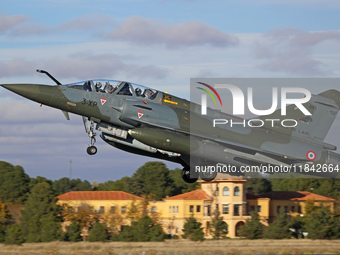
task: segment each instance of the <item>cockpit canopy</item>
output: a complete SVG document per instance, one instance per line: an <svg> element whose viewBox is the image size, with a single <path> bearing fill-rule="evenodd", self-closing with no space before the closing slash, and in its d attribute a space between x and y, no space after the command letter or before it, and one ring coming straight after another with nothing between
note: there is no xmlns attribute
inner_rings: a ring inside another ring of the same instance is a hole
<svg viewBox="0 0 340 255"><path fill-rule="evenodd" d="M110 94L114 94L128 96L133 96L143 98L153 99L157 97L158 91L151 89L141 85L136 84L123 81L109 80L89 80L87 81L79 82L66 85L70 88L88 91L91 92L105 93Z"/></svg>

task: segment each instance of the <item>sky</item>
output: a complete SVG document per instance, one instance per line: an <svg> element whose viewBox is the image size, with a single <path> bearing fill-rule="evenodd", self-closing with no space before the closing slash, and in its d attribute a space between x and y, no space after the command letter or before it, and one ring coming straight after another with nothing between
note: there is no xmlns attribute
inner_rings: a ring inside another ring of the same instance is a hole
<svg viewBox="0 0 340 255"><path fill-rule="evenodd" d="M340 74L340 2L335 0L233 0L229 1L209 0L71 0L30 1L22 0L3 0L0 15L0 84L23 83L54 84L46 75L36 73L36 69L47 70L63 84L98 78L124 80L141 84L188 99L190 95L190 78L196 77L251 78L255 77L284 78L308 77L313 78L338 78ZM89 141L80 117L71 114L71 121L66 121L61 111L36 104L0 87L0 159L15 165L21 165L31 177L43 176L52 180L67 177L103 182L130 176L146 162L154 159L134 155L115 149L99 139L97 143L98 153L94 156L87 155L86 151ZM325 141L339 145L338 132L340 127L339 115ZM329 88L321 85L306 87L315 95ZM170 170L181 165L165 162Z"/></svg>

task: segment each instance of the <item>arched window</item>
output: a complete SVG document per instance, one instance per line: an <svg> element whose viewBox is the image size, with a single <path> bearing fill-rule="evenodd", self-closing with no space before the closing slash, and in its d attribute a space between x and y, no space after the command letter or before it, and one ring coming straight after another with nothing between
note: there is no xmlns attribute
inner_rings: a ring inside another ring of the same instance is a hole
<svg viewBox="0 0 340 255"><path fill-rule="evenodd" d="M218 186L216 187L215 196L219 196L219 187Z"/></svg>
<svg viewBox="0 0 340 255"><path fill-rule="evenodd" d="M240 196L240 190L238 186L237 185L234 189L234 196Z"/></svg>
<svg viewBox="0 0 340 255"><path fill-rule="evenodd" d="M226 185L223 189L223 196L229 196L229 189Z"/></svg>

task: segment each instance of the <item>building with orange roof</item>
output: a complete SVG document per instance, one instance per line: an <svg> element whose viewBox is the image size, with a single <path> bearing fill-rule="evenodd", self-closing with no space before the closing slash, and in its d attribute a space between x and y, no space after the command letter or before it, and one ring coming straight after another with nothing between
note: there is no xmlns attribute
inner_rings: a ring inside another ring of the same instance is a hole
<svg viewBox="0 0 340 255"><path fill-rule="evenodd" d="M247 197L248 204L248 208L249 212L253 211L257 211L257 207L261 204L264 205L262 211L258 212L260 217L264 223L269 223L276 219L277 215L281 211L290 215L295 216L299 215L304 216L306 213L306 209L307 201L309 201L319 208L321 206L328 207L333 213L335 204L335 199L305 191L273 191L256 197Z"/></svg>
<svg viewBox="0 0 340 255"><path fill-rule="evenodd" d="M142 198L135 195L130 194L126 192L120 191L95 191L97 192L89 191L72 191L58 196L58 200L64 201L69 200L74 200L85 201L94 200L98 201L99 200L103 201L108 200L141 200Z"/></svg>
<svg viewBox="0 0 340 255"><path fill-rule="evenodd" d="M223 217L224 222L228 224L228 237L236 237L240 228L250 216L247 212L247 203L245 199L244 185L246 180L239 178L233 178L231 179L216 179L211 182L201 182L201 189L196 190L182 194L166 198L161 201L150 202L150 206L154 209L151 209L160 213L161 217L160 217L163 228L166 233L180 236L183 234L182 230L184 226L186 219L192 216L202 223L206 239L212 237L210 230L210 224L216 210L220 211L220 217Z"/></svg>
<svg viewBox="0 0 340 255"><path fill-rule="evenodd" d="M160 217L160 222L165 232L169 234L181 236L183 234L182 230L186 219L193 216L197 219L201 219L203 215L203 205L204 201L212 199L202 190L200 189L192 191L186 193L166 198L161 201L155 201L148 203L151 211L159 213Z"/></svg>
<svg viewBox="0 0 340 255"><path fill-rule="evenodd" d="M104 223L110 228L113 233L121 230L124 225L129 225L134 218L139 218L143 210L143 198L121 191L72 191L58 196L58 201L57 203L63 207L64 222L63 225L65 231L67 226L69 226L77 213L83 217L82 221L86 221L82 227L82 235L85 241L86 237L89 233L89 228L98 220L103 223Z"/></svg>
<svg viewBox="0 0 340 255"><path fill-rule="evenodd" d="M143 198L121 191L72 191L58 196L58 204L66 204L76 210L81 206L85 204L89 206L93 212L98 212L102 213L111 212L118 212L125 213L128 207L133 203L139 203Z"/></svg>
<svg viewBox="0 0 340 255"><path fill-rule="evenodd" d="M152 201L148 203L147 208L145 208L145 201L140 197L121 191L75 191L66 193L59 196L58 204L66 204L71 207L76 211L84 204L88 205L94 213L98 213L102 215L103 222L111 217L112 215L121 217L121 221L114 224L120 224L117 229L129 224L136 218L129 212L135 211L139 215L146 209L150 216L154 216L162 226L165 233L180 236L184 233L182 230L187 218L194 216L202 225L206 238L212 238L209 227L215 212L218 209L224 222L228 224L228 237L233 238L238 236L240 228L250 216L251 211L256 211L259 215L262 223L267 225L276 218L280 210L293 216L306 214L306 201L313 201L315 206L328 206L332 212L334 209L335 199L303 191L291 192L293 191L273 191L260 196L245 193L245 184L247 180L240 178L232 178L228 179L216 179L210 182L201 182L201 189L196 190L163 199L162 201ZM134 210L130 209L134 206Z"/></svg>

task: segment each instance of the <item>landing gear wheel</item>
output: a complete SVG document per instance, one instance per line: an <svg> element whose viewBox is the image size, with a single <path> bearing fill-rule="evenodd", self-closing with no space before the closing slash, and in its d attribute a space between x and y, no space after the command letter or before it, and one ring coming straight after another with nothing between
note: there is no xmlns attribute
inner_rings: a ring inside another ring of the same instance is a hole
<svg viewBox="0 0 340 255"><path fill-rule="evenodd" d="M97 153L97 148L94 146L90 146L87 148L87 152L89 155L93 155Z"/></svg>
<svg viewBox="0 0 340 255"><path fill-rule="evenodd" d="M90 127L88 127L87 120L85 117L82 117L86 133L87 133L90 138L90 143L88 149L87 147L87 152L89 155L93 155L97 153L97 149L94 145L96 142L96 137L95 139L96 133L94 133L94 122L92 119L90 122Z"/></svg>
<svg viewBox="0 0 340 255"><path fill-rule="evenodd" d="M213 172L201 172L200 174L200 178L205 181L208 182L209 182L215 179L217 175L217 172L215 171Z"/></svg>
<svg viewBox="0 0 340 255"><path fill-rule="evenodd" d="M183 168L181 172L182 179L186 182L188 183L192 183L196 182L198 178L192 177L190 175L190 169L188 168Z"/></svg>

